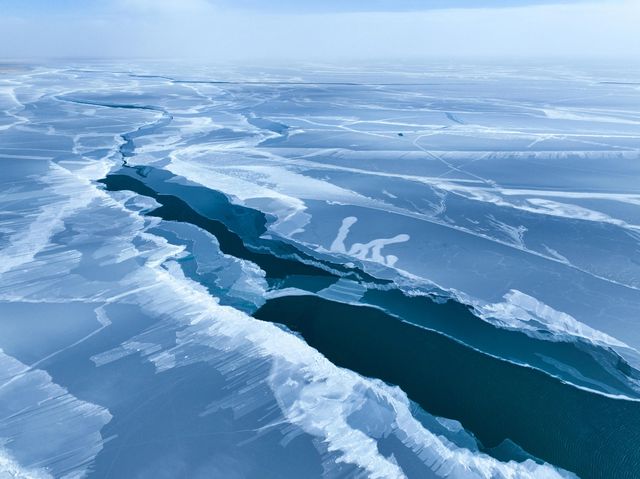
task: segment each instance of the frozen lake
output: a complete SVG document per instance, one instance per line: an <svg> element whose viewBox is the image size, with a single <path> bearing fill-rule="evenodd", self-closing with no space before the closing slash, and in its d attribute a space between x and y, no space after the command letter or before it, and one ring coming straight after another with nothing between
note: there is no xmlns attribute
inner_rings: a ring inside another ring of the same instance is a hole
<svg viewBox="0 0 640 479"><path fill-rule="evenodd" d="M640 465L640 71L618 68L417 65L248 69L166 64L0 65L0 472L23 478L325 477L472 478L639 477Z"/></svg>

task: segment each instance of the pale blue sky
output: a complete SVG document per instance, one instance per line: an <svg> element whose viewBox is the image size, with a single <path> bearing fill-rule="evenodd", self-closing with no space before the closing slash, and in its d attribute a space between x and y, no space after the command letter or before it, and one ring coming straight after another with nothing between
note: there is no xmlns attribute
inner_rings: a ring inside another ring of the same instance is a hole
<svg viewBox="0 0 640 479"><path fill-rule="evenodd" d="M547 4L576 3L585 2L585 0L267 0L206 0L210 3L229 9L249 9L268 13L275 12L335 12L364 11L417 11L429 9L458 8L483 8L506 7ZM108 0L0 0L0 10L15 13L27 13L40 12L53 13L73 11L98 13L106 11L116 2ZM175 0L177 4L184 0Z"/></svg>
<svg viewBox="0 0 640 479"><path fill-rule="evenodd" d="M325 61L431 58L590 58L618 58L633 61L640 59L640 36L637 24L640 17L640 0L598 0L592 1L536 0L136 0L0 0L0 58L24 59L63 56L201 58L226 61L318 60Z"/></svg>

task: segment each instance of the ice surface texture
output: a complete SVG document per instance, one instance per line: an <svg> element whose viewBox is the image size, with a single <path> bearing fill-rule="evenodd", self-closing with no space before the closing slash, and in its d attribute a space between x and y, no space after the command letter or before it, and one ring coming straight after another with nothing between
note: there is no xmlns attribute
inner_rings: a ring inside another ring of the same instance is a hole
<svg viewBox="0 0 640 479"><path fill-rule="evenodd" d="M398 477L507 478L637 476L640 471L639 311L640 307L640 98L636 72L535 69L408 67L400 74L382 69L222 70L180 66L87 64L28 67L0 75L0 477L257 477ZM463 401L483 392L480 409ZM440 383L433 377L438 371L450 374Z"/></svg>

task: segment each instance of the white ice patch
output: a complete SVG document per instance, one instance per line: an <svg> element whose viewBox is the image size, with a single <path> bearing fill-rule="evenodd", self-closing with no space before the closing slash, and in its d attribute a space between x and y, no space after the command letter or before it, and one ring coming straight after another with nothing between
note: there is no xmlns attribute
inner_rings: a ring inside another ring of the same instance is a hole
<svg viewBox="0 0 640 479"><path fill-rule="evenodd" d="M129 210L144 214L157 208L161 207L161 204L151 197L139 195L130 191L124 190L122 191L116 191L110 192L110 196L120 202Z"/></svg>
<svg viewBox="0 0 640 479"><path fill-rule="evenodd" d="M53 479L53 476L43 469L28 469L23 467L15 461L7 451L0 448L0 479Z"/></svg>
<svg viewBox="0 0 640 479"><path fill-rule="evenodd" d="M382 190L382 194L383 194L388 197L392 199L396 199L399 198L395 195L391 193L386 190Z"/></svg>
<svg viewBox="0 0 640 479"><path fill-rule="evenodd" d="M475 309L482 318L493 322L497 321L508 327L526 331L534 331L545 330L561 336L572 336L582 338L594 343L629 348L626 344L600 331L594 329L580 322L570 315L554 309L531 296L516 290L510 290L504 297L504 302L481 305L476 305Z"/></svg>
<svg viewBox="0 0 640 479"><path fill-rule="evenodd" d="M297 173L286 168L278 166L263 166L253 165L249 166L228 167L218 170L223 172L235 170L246 175L258 184L293 197L303 199L312 199L341 202L352 204L367 202L366 198L350 190L342 188L331 183Z"/></svg>
<svg viewBox="0 0 640 479"><path fill-rule="evenodd" d="M25 211L19 221L24 228L16 228L18 221L10 226L15 232L8 238L9 246L1 252L0 275L32 261L37 253L43 250L49 243L52 236L63 229L66 217L85 207L98 196L96 188L86 188L86 184L72 175L66 170L52 163L46 177L38 179L48 185L47 189L48 201L37 209L29 209ZM18 202L23 198L27 197L24 193L7 191L0 196L0 202Z"/></svg>
<svg viewBox="0 0 640 479"><path fill-rule="evenodd" d="M161 350L160 346L155 344L136 341L126 341L120 346L112 350L101 353L90 358L98 367L105 365L131 355L135 354L139 354L144 357L149 356Z"/></svg>
<svg viewBox="0 0 640 479"><path fill-rule="evenodd" d="M593 199L617 201L630 204L640 205L640 195L629 195L552 191L526 190L499 188L491 189L465 186L453 183L446 183L442 182L438 187L469 199L537 214L577 220L606 223L634 230L640 230L640 225L630 224L620 219L612 217L604 213L586 208L573 204L550 199L535 197L540 196L574 199ZM520 201L505 198L508 197L531 196Z"/></svg>
<svg viewBox="0 0 640 479"><path fill-rule="evenodd" d="M290 236L303 229L309 223L310 215L305 212L306 208L304 201L295 197L235 176L231 174L218 171L210 167L206 167L195 162L177 160L176 156L172 154L172 163L167 167L171 172L214 190L221 191L233 197L243 205L251 205L260 200L261 211L273 215L278 219L271 225L271 229L284 236Z"/></svg>
<svg viewBox="0 0 640 479"><path fill-rule="evenodd" d="M265 297L267 300L274 299L282 297L295 296L308 296L314 294L309 291L293 287L288 287L286 288L270 290L265 293Z"/></svg>
<svg viewBox="0 0 640 479"><path fill-rule="evenodd" d="M13 456L13 460L0 452L0 473L3 467L13 468L24 477L48 477L42 472L32 472L34 467L38 471L46 471L55 477L82 477L97 454L102 450L103 442L100 431L111 419L109 412L100 406L77 399L60 386L54 383L46 372L27 366L0 350L0 444ZM18 468L16 458L24 468Z"/></svg>
<svg viewBox="0 0 640 479"><path fill-rule="evenodd" d="M334 284L317 292L317 295L322 298L343 303L357 304L367 290L367 288L358 282L341 278Z"/></svg>
<svg viewBox="0 0 640 479"><path fill-rule="evenodd" d="M3 81L4 85L0 84L0 111L4 111L7 116L12 117L15 121L8 124L0 124L0 131L8 130L14 127L28 123L29 119L19 114L20 111L24 109L24 105L19 101L16 95L16 83L13 87Z"/></svg>
<svg viewBox="0 0 640 479"><path fill-rule="evenodd" d="M523 249L525 248L524 235L527 231L526 227L522 225L516 226L509 225L496 219L490 215L489 220L492 225L505 234L512 244L518 248Z"/></svg>
<svg viewBox="0 0 640 479"><path fill-rule="evenodd" d="M336 237L330 247L330 251L355 257L359 259L371 261L391 267L395 265L399 258L394 255L382 255L382 249L386 246L406 242L410 240L409 234L399 234L391 238L383 238L371 240L367 243L353 243L351 247L347 249L345 242L350 232L351 227L359 220L355 217L346 217L343 220Z"/></svg>
<svg viewBox="0 0 640 479"><path fill-rule="evenodd" d="M546 117L552 119L578 121L593 123L610 123L628 125L640 125L640 121L633 120L622 118L619 116L610 116L599 114L594 114L592 109L581 109L575 108L571 109L563 108L543 108L542 111Z"/></svg>

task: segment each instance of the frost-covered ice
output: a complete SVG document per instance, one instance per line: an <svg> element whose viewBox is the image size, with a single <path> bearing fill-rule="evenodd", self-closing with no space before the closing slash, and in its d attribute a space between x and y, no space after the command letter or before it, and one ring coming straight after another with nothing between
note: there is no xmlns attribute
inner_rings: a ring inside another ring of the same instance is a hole
<svg viewBox="0 0 640 479"><path fill-rule="evenodd" d="M503 296L505 301L482 306L479 310L480 315L491 321L503 321L505 325L518 329L529 329L535 331L541 328L555 334L559 340L571 336L583 338L600 344L624 348L628 347L625 343L581 323L568 314L557 311L545 304L540 302L534 298L516 290L512 290Z"/></svg>
<svg viewBox="0 0 640 479"><path fill-rule="evenodd" d="M493 456L454 420L434 417L411 402L402 389L336 366L291 330L250 317L266 300L293 295L313 295L339 303L367 303L367 290L401 290L409 297L453 298L472 307L479 321L525 334L529 345L577 341L603 368L583 368L549 351L541 363L523 356L505 358L630 402L640 396L635 366L640 365L640 214L640 98L637 84L604 82L618 71L574 74L566 70L407 68L406 73L326 69L301 72L179 69L165 65L82 65L33 68L0 76L0 392L0 477L363 477L542 478L571 477L572 473L532 458ZM97 181L117 172L140 180L138 192L108 190ZM195 188L221 193L233 205L252 208L231 210L187 194ZM346 273L334 282L307 273L311 270ZM266 231L259 223L248 211L264 213ZM500 357L498 341L483 352ZM356 281L349 271L370 275L366 281ZM295 274L282 274L283 265L299 268ZM630 370L615 365L623 355ZM259 232L251 239L242 228Z"/></svg>

